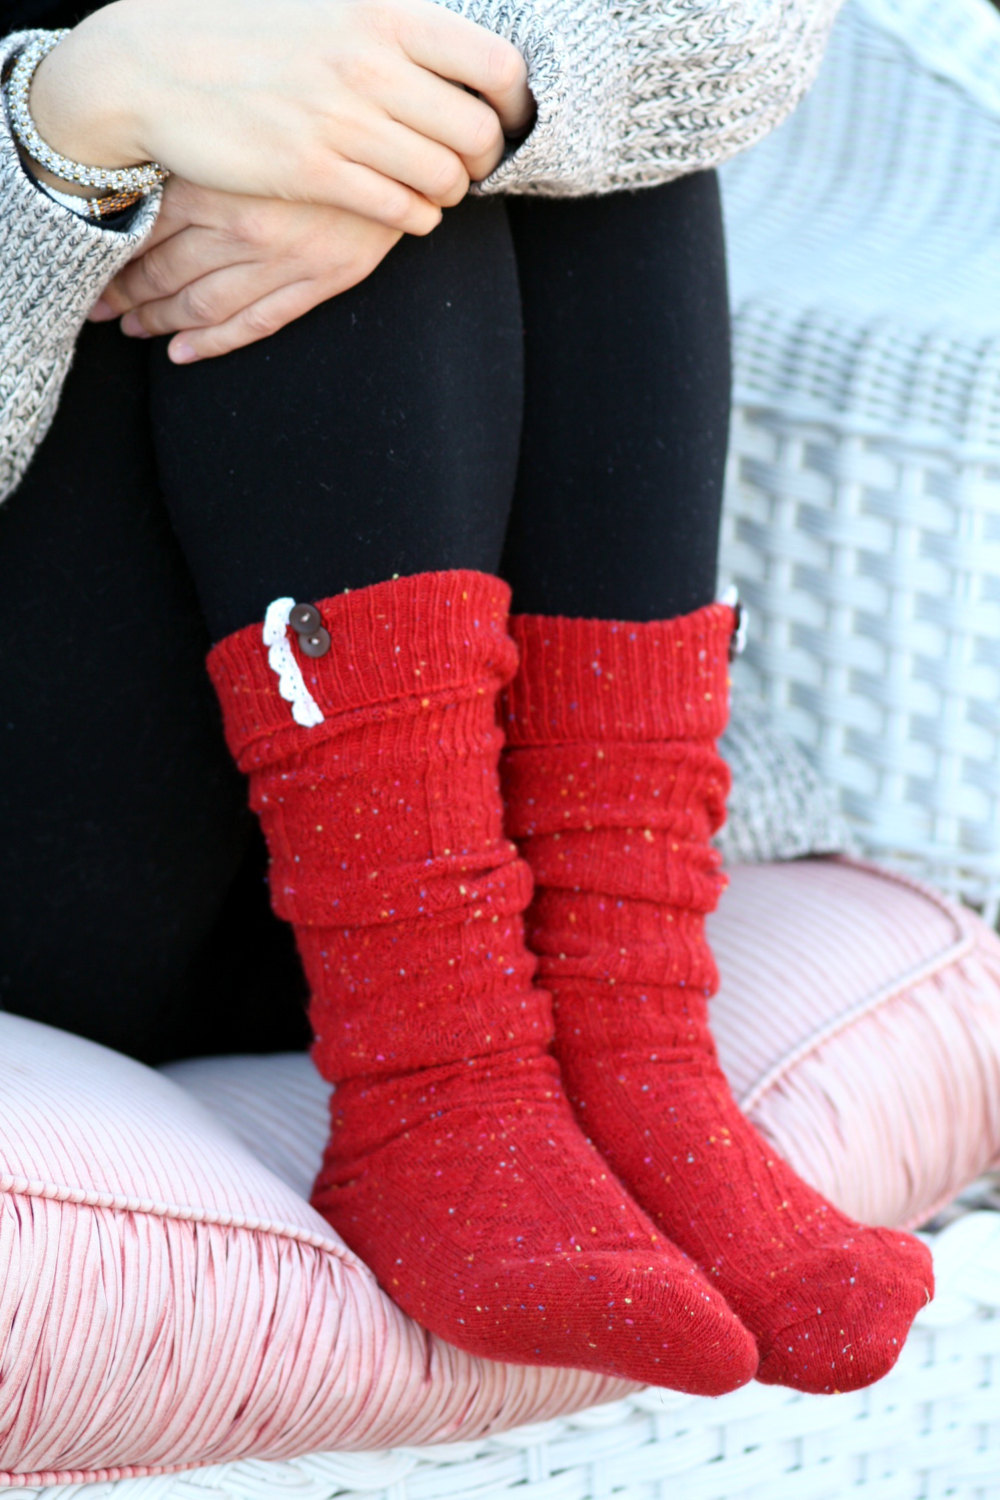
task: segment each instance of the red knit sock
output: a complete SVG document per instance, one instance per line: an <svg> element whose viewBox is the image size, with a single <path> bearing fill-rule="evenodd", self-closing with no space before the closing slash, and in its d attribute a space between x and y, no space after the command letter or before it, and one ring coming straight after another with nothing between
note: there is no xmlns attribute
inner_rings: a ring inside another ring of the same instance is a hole
<svg viewBox="0 0 1000 1500"><path fill-rule="evenodd" d="M540 957L539 979L553 993L558 1057L567 1093L587 1134L650 1217L707 1273L758 1341L761 1380L811 1391L845 1390L871 1383L893 1366L915 1314L932 1293L931 1261L921 1242L901 1232L856 1225L796 1177L741 1115L718 1066L705 1006L718 981L702 925L724 883L708 839L722 821L729 775L713 745L725 722L732 610L713 605L676 621L638 625L529 616L511 619L522 662L506 701L507 749L503 769L509 826L535 876L537 894L527 919L529 945Z"/></svg>
<svg viewBox="0 0 1000 1500"><path fill-rule="evenodd" d="M403 1309L437 1334L474 1354L515 1362L577 1366L700 1393L717 1393L750 1379L757 1361L753 1342L718 1294L632 1203L581 1133L565 1100L552 1054L549 995L532 987L534 962L524 946L522 914L531 893L530 874L503 832L498 773L497 693L517 664L507 629L508 588L485 574L450 572L401 579L325 600L317 606L333 647L315 659L303 656L291 630L281 631L273 663L291 696L297 671L310 695L295 724L256 627L227 638L209 658L231 748L250 779L250 795L269 842L274 909L294 924L312 993L313 1057L323 1077L335 1082L331 1136L312 1201Z"/></svg>

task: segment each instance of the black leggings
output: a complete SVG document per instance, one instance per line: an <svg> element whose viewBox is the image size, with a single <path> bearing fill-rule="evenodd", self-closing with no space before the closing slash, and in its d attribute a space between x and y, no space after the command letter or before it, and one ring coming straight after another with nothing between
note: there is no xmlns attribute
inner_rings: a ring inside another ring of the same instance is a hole
<svg viewBox="0 0 1000 1500"><path fill-rule="evenodd" d="M211 641L260 618L272 597L315 598L401 574L461 566L505 575L517 610L646 620L683 613L712 598L729 398L729 356L724 257L716 180L708 173L640 194L574 202L467 200L426 240L405 239L368 280L257 346L190 368L171 367L160 346L126 341L113 326L86 328L54 426L19 490L0 510L0 890L0 1006L93 1038L148 1062L221 1051L275 1050L307 1044L303 985L290 934L267 909L264 850L225 747L202 660Z"/></svg>

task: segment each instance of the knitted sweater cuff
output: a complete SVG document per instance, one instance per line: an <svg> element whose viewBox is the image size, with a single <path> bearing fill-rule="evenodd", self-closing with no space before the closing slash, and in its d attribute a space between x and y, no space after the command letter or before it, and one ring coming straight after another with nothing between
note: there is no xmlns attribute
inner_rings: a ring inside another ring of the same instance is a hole
<svg viewBox="0 0 1000 1500"><path fill-rule="evenodd" d="M460 0L438 1L514 44L525 59L538 117L525 141L512 146L496 170L475 190L484 194L503 192L547 196L588 196L658 184L692 172L713 168L767 134L792 110L813 79L841 0L462 0Z"/></svg>
<svg viewBox="0 0 1000 1500"><path fill-rule="evenodd" d="M611 165L621 160L628 83L627 60L623 49L613 46L610 11L605 5L585 4L585 14L574 0L438 0L448 8L513 43L527 63L528 86L538 108L534 124L524 140L510 144L503 159L491 175L472 189L477 194L511 193L561 197L586 195L609 190Z"/></svg>
<svg viewBox="0 0 1000 1500"><path fill-rule="evenodd" d="M4 309L0 334L0 367L6 378L0 389L0 500L15 488L52 421L80 328L104 287L134 255L154 224L160 201L159 190L141 205L128 229L112 230L73 214L39 189L23 169L5 112L0 108L0 308ZM0 39L0 75L23 44L23 32Z"/></svg>

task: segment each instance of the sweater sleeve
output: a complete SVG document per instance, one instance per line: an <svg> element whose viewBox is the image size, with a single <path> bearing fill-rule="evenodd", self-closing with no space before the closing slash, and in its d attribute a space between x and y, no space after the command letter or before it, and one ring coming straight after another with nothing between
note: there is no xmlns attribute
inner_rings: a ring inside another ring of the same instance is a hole
<svg viewBox="0 0 1000 1500"><path fill-rule="evenodd" d="M4 110L0 108L0 501L6 498L17 485L52 422L77 338L88 312L106 285L134 254L155 222L160 194L156 192L140 206L126 228L117 230L83 219L44 194L23 170ZM5 72L22 39L18 33L0 39L0 74Z"/></svg>
<svg viewBox="0 0 1000 1500"><path fill-rule="evenodd" d="M524 141L512 149L478 191L557 196L593 195L656 184L718 164L763 137L789 114L813 80L841 0L439 0L516 45L527 61L530 87L537 104L537 122Z"/></svg>

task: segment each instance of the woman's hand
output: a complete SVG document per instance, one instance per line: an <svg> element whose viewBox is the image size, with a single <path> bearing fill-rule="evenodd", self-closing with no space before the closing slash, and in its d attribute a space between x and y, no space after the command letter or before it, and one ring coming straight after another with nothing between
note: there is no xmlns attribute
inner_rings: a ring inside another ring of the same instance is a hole
<svg viewBox="0 0 1000 1500"><path fill-rule="evenodd" d="M401 236L401 232L340 209L225 194L174 178L168 182L159 219L141 254L111 283L91 317L98 322L124 315L123 330L134 336L177 333L167 351L178 364L222 354L269 335L319 304L367 278Z"/></svg>
<svg viewBox="0 0 1000 1500"><path fill-rule="evenodd" d="M81 23L39 66L30 101L39 132L56 151L98 165L126 165L152 158L190 182L232 193L336 206L404 232L427 233L439 223L441 207L458 203L472 181L488 175L503 154L503 135L524 132L533 110L524 61L511 43L427 0L192 0L114 0Z"/></svg>

